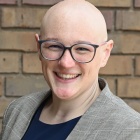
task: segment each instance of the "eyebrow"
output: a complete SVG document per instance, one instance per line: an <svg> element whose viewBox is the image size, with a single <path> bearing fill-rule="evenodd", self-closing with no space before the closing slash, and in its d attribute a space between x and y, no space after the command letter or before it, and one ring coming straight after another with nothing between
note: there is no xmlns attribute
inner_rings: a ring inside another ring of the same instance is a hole
<svg viewBox="0 0 140 140"><path fill-rule="evenodd" d="M64 43L57 38L45 38L47 39L42 39L44 40L51 41L49 40L57 41L61 43ZM92 44L92 43L88 41L79 40L75 42L74 43L74 44L83 43Z"/></svg>
<svg viewBox="0 0 140 140"><path fill-rule="evenodd" d="M46 40L47 41L51 40L60 41L56 38L51 38L41 39L41 36L39 36L39 39L42 40Z"/></svg>
<svg viewBox="0 0 140 140"><path fill-rule="evenodd" d="M88 41L84 41L80 40L75 43L83 43L90 44L94 44Z"/></svg>

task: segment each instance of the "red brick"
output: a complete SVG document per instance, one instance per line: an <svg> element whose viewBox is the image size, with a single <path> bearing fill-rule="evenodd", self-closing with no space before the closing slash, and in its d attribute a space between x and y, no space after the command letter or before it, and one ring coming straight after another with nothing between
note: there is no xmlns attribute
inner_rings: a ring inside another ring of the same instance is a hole
<svg viewBox="0 0 140 140"><path fill-rule="evenodd" d="M101 11L103 15L105 18L107 26L107 29L110 30L113 28L114 24L114 15L113 17L114 13L114 12L110 10L103 10Z"/></svg>
<svg viewBox="0 0 140 140"><path fill-rule="evenodd" d="M0 96L2 96L4 92L4 77L1 76L0 79Z"/></svg>
<svg viewBox="0 0 140 140"><path fill-rule="evenodd" d="M100 74L107 75L131 75L132 71L132 57L130 56L111 56L106 66L100 70Z"/></svg>
<svg viewBox="0 0 140 140"><path fill-rule="evenodd" d="M43 76L35 75L37 76L33 76L29 75L31 76L27 75L29 76L11 76L6 78L6 95L9 96L20 96L27 95L27 94L35 92L48 90L49 88Z"/></svg>
<svg viewBox="0 0 140 140"><path fill-rule="evenodd" d="M47 8L42 9L40 8L3 8L2 11L2 27L12 27L29 28L36 28L40 27L40 25L42 18L47 10Z"/></svg>
<svg viewBox="0 0 140 140"><path fill-rule="evenodd" d="M41 63L39 59L38 53L34 54L30 54L32 53L28 54L24 54L23 57L23 72L26 73L42 73Z"/></svg>
<svg viewBox="0 0 140 140"><path fill-rule="evenodd" d="M23 0L23 4L37 5L52 5L57 3L63 0Z"/></svg>
<svg viewBox="0 0 140 140"><path fill-rule="evenodd" d="M35 51L37 50L35 38L34 35L35 37L35 32L29 32L19 31L21 32L15 31L0 31L0 41L1 45L0 46L0 50L14 50L18 51L16 50L21 51Z"/></svg>
<svg viewBox="0 0 140 140"><path fill-rule="evenodd" d="M16 4L16 0L0 0L0 4L7 4L5 5L10 4Z"/></svg>
<svg viewBox="0 0 140 140"><path fill-rule="evenodd" d="M139 34L135 33L116 33L112 34L109 34L109 38L113 39L114 41L114 47L112 51L113 53L117 53L130 54L137 54L139 53L140 55L140 48L138 44L140 44Z"/></svg>
<svg viewBox="0 0 140 140"><path fill-rule="evenodd" d="M131 5L131 0L86 0L88 1L95 5L95 6L102 7L130 7Z"/></svg>
<svg viewBox="0 0 140 140"><path fill-rule="evenodd" d="M129 100L131 99L127 100L125 99L124 101L131 107L135 110L140 113L140 100Z"/></svg>
<svg viewBox="0 0 140 140"><path fill-rule="evenodd" d="M4 112L6 108L7 108L10 103L10 101L11 103L13 99L14 101L14 98L8 99L4 98L0 98L0 104L1 102L0 109L0 117L3 117Z"/></svg>
<svg viewBox="0 0 140 140"><path fill-rule="evenodd" d="M140 78L119 78L118 81L118 96L122 97L133 98L140 98Z"/></svg>
<svg viewBox="0 0 140 140"><path fill-rule="evenodd" d="M140 7L140 0L134 0L134 6L136 7Z"/></svg>
<svg viewBox="0 0 140 140"><path fill-rule="evenodd" d="M20 64L20 55L18 53L12 52L14 53L10 52L0 52L0 72L3 73L14 73L12 72L17 73L19 72Z"/></svg>
<svg viewBox="0 0 140 140"><path fill-rule="evenodd" d="M136 67L135 71L135 74L138 75L140 75L140 56L137 56L136 58L135 65L136 63L135 69Z"/></svg>
<svg viewBox="0 0 140 140"><path fill-rule="evenodd" d="M117 29L128 30L133 30L140 31L140 11L117 11L116 26Z"/></svg>

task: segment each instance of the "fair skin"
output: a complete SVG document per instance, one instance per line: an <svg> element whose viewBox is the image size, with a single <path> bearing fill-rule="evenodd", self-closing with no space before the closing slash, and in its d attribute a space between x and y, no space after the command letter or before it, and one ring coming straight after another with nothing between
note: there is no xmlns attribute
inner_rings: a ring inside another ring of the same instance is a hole
<svg viewBox="0 0 140 140"><path fill-rule="evenodd" d="M113 41L111 40L102 45L98 48L95 56L93 60L89 63L79 63L73 60L68 50L66 51L61 59L56 61L52 61L46 60L39 55L41 62L42 66L42 70L45 78L52 91L52 99L46 103L46 106L44 107L40 117L40 121L49 124L56 124L68 121L79 116L83 115L95 100L101 92L99 87L98 80L98 75L100 68L105 66L110 55L111 50L113 46ZM76 1L72 1L68 0L60 3L51 8L44 17L42 22L41 29L41 33L40 38L36 33L35 37L37 41L40 39L42 40L47 39L51 39L56 40L62 43L66 46L70 46L74 44L82 41L87 42L94 44L101 44L107 40L106 26L103 18L100 12L94 7L89 4L89 3L82 0ZM78 4L78 8L74 5ZM88 9L85 12L84 8ZM39 43L38 45L38 51L39 49ZM84 20L82 19L84 15Z"/></svg>

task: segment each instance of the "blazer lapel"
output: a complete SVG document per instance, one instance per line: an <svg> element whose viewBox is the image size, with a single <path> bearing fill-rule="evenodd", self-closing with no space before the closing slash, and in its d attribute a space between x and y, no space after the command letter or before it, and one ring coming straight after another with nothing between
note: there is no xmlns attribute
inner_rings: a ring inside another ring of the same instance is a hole
<svg viewBox="0 0 140 140"><path fill-rule="evenodd" d="M105 109L106 104L108 101L108 99L105 94L106 94L106 90L102 91L98 98L95 101L92 105L85 113L81 118L78 123L77 123L75 127L67 138L67 140L84 140L88 139L89 135L91 132L92 130L92 133L96 133L96 130L99 130L100 124L104 122L104 121L107 117L107 112L106 115L103 115L103 113Z"/></svg>

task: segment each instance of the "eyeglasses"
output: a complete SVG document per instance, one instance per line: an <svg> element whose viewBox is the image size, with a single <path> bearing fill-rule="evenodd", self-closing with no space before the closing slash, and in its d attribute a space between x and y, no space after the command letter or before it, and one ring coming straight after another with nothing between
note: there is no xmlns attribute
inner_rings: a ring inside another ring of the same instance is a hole
<svg viewBox="0 0 140 140"><path fill-rule="evenodd" d="M70 50L69 51L72 57L76 62L83 63L88 63L92 61L96 53L96 49L100 46L105 44L106 42L102 43L104 44L99 45L84 43L78 43L73 45L69 47L64 46L63 44L54 40L39 40L38 42L40 45L40 50L41 54L44 59L50 60L52 61L61 59L64 54L66 50Z"/></svg>

